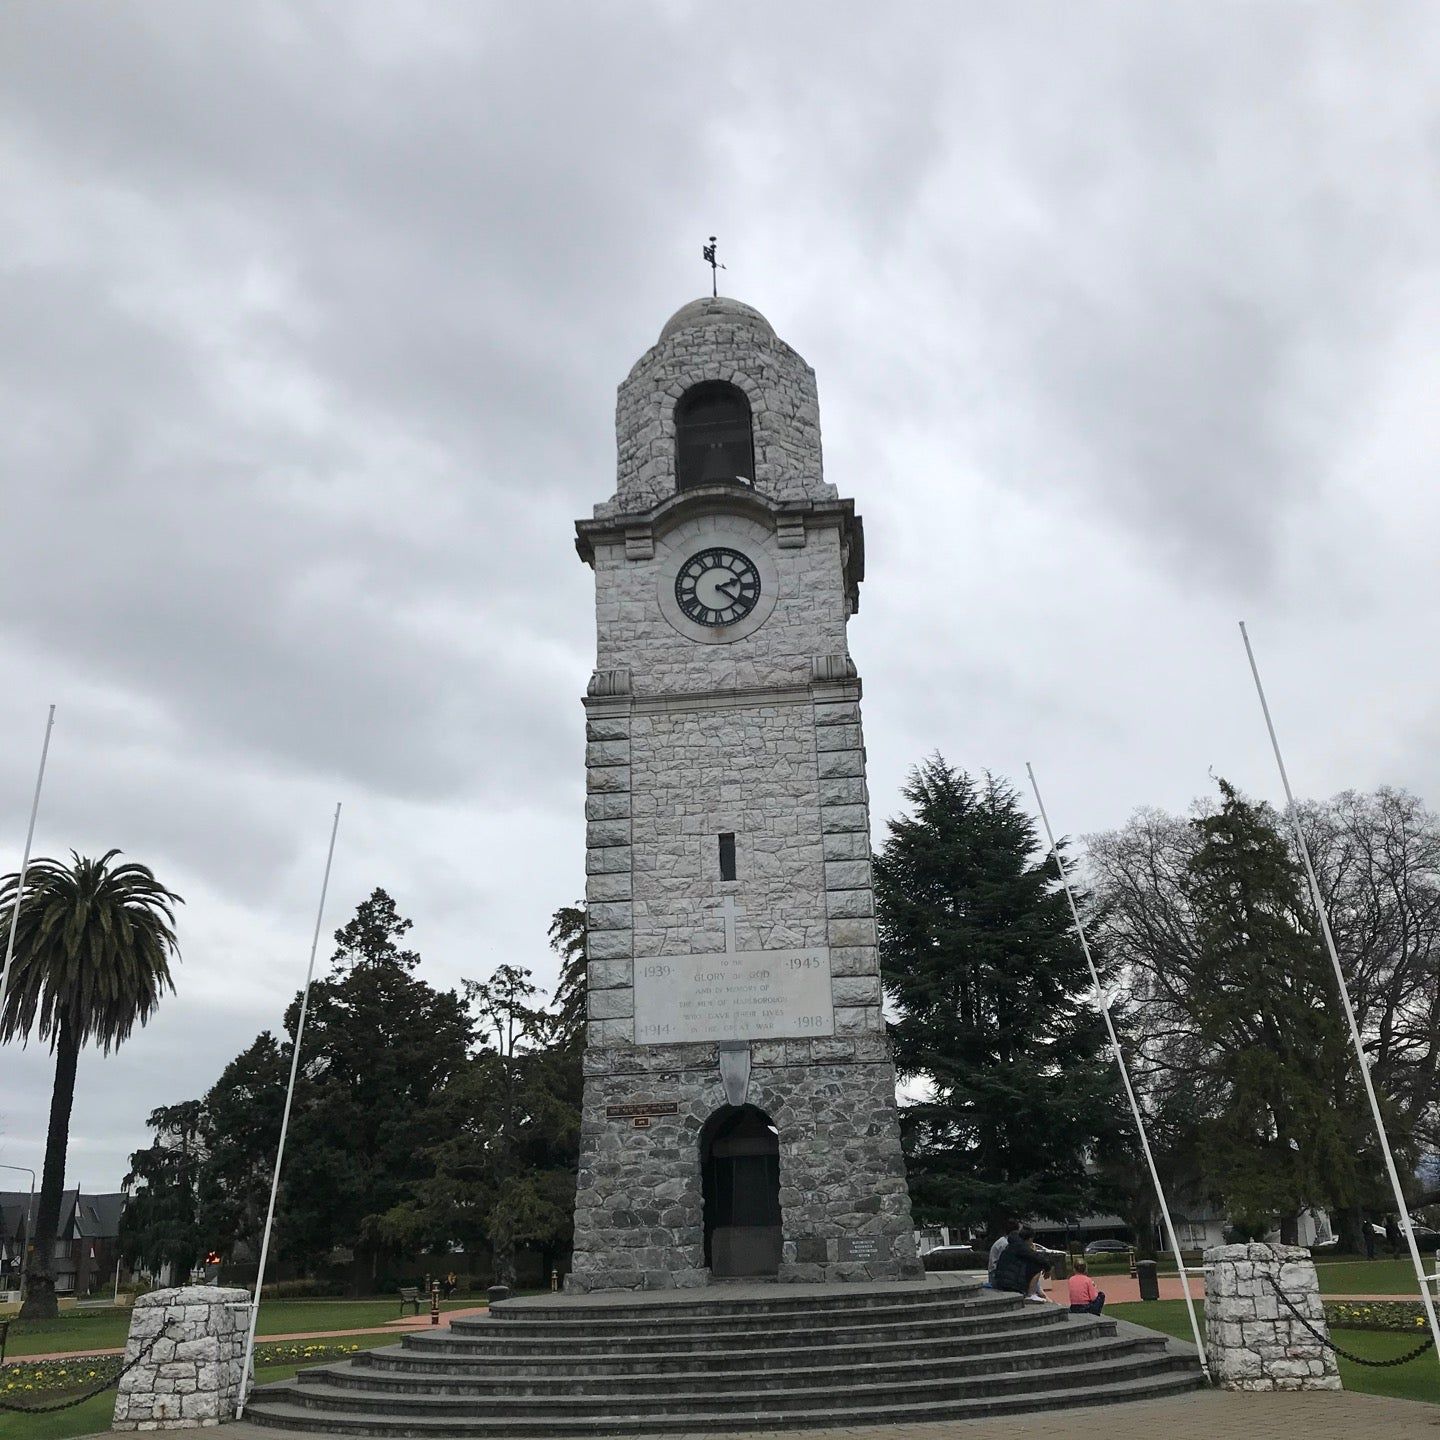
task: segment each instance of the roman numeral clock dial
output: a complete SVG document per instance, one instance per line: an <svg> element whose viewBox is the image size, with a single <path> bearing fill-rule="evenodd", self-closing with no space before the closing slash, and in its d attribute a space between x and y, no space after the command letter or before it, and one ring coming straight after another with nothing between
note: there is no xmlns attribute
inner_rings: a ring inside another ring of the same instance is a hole
<svg viewBox="0 0 1440 1440"><path fill-rule="evenodd" d="M761 577L755 564L738 550L721 546L708 548L690 556L682 565L675 580L675 599L682 613L696 623L710 627L731 625L743 619L753 611L761 596Z"/></svg>

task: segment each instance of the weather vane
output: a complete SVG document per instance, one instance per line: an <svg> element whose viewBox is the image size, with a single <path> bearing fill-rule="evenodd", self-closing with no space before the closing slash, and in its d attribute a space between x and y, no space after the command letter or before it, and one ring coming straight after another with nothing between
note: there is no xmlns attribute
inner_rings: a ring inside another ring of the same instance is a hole
<svg viewBox="0 0 1440 1440"><path fill-rule="evenodd" d="M703 247L702 251L704 260L709 263L712 269L712 297L718 297L718 269L728 268L717 261L716 255L717 247L717 237L713 235L709 237L709 244Z"/></svg>

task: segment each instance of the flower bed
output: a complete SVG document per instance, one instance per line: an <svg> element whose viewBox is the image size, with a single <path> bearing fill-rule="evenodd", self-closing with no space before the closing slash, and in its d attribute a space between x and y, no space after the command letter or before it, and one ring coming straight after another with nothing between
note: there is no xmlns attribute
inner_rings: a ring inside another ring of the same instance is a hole
<svg viewBox="0 0 1440 1440"><path fill-rule="evenodd" d="M39 1361L16 1360L0 1367L0 1398L19 1401L91 1389L118 1376L124 1357L113 1355ZM349 1356L361 1348L356 1342L322 1342L278 1342L257 1344L255 1356L256 1369L280 1365L307 1366Z"/></svg>
<svg viewBox="0 0 1440 1440"><path fill-rule="evenodd" d="M1381 1301L1326 1301L1324 1306L1327 1322L1332 1329L1339 1328L1378 1331L1403 1332L1419 1332L1429 1325L1420 1300L1396 1300Z"/></svg>

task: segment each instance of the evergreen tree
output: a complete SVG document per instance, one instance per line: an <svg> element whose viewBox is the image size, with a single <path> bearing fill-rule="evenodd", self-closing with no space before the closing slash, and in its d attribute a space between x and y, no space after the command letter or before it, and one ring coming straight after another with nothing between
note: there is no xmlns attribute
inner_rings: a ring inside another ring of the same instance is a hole
<svg viewBox="0 0 1440 1440"><path fill-rule="evenodd" d="M437 991L411 974L420 957L398 943L410 927L385 891L377 889L337 934L332 974L312 986L291 1143L287 1148L281 1235L284 1253L313 1266L337 1246L354 1249L357 1283L373 1283L387 1245L380 1219L430 1174L424 1152L443 1134L443 1093L465 1062L471 1026L459 995ZM298 995L286 1014L286 1028L293 1037L300 1003Z"/></svg>
<svg viewBox="0 0 1440 1440"><path fill-rule="evenodd" d="M228 1065L203 1101L205 1157L199 1180L199 1225L207 1246L231 1257L257 1259L278 1141L289 1069L289 1046L283 1049L267 1030Z"/></svg>
<svg viewBox="0 0 1440 1440"><path fill-rule="evenodd" d="M436 1247L489 1242L493 1250L496 1279L514 1284L516 1250L523 1244L538 1245L547 1269L571 1243L578 1150L581 1078L578 1049L561 1038L557 1017L537 1007L529 971L502 964L486 982L466 982L466 994L476 1021L478 1048L445 1092L443 1138L426 1152L434 1174L385 1217L385 1232L395 1243Z"/></svg>
<svg viewBox="0 0 1440 1440"><path fill-rule="evenodd" d="M155 1273L167 1262L172 1268L174 1283L185 1284L189 1273L208 1248L203 1239L199 1218L199 1180L205 1157L203 1134L205 1118L203 1102L193 1100L154 1109L146 1123L156 1132L154 1145L133 1153L123 1187L133 1192L120 1221L119 1252L132 1269L140 1265Z"/></svg>
<svg viewBox="0 0 1440 1440"><path fill-rule="evenodd" d="M1087 1155L1119 1143L1122 1127L1099 1014L1078 998L1091 984L1053 861L1039 857L1035 828L1011 787L989 775L981 784L935 755L912 771L904 791L913 813L892 821L874 868L882 975L897 1017L891 1031L898 1073L922 1095L901 1112L912 1200L921 1221L984 1225L988 1234L998 1234L1007 1216L1040 1216L1061 1219L1091 1210L1097 1187L1087 1174Z"/></svg>
<svg viewBox="0 0 1440 1440"><path fill-rule="evenodd" d="M1188 993L1188 1008L1201 1037L1215 1050L1226 1091L1224 1110L1205 1130L1209 1177L1239 1230L1263 1234L1275 1214L1282 1216L1282 1234L1294 1242L1295 1218L1301 1207L1324 1202L1343 1206L1355 1187L1355 1133L1364 1128L1351 1122L1349 1059L1333 973L1325 957L1302 874L1272 816L1222 780L1220 809L1192 821L1200 842L1189 862L1187 889L1195 920L1196 975Z"/></svg>
<svg viewBox="0 0 1440 1440"><path fill-rule="evenodd" d="M548 932L550 947L561 959L561 968L554 996L556 1033L562 1043L583 1050L587 1015L587 948L588 926L585 902L581 901L575 905L556 909Z"/></svg>

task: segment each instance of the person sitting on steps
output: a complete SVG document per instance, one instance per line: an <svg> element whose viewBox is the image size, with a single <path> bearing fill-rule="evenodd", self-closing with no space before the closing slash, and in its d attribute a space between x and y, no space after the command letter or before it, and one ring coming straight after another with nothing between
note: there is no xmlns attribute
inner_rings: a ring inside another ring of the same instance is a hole
<svg viewBox="0 0 1440 1440"><path fill-rule="evenodd" d="M1087 1272L1087 1262L1078 1258L1074 1263L1074 1272L1068 1281L1070 1308L1071 1313L1086 1313L1099 1316L1102 1312L1106 1297L1103 1291L1099 1291Z"/></svg>
<svg viewBox="0 0 1440 1440"><path fill-rule="evenodd" d="M983 1288L995 1289L995 1275L998 1259L1005 1249L1011 1235L1019 1229L1020 1221L1009 1221L1004 1224L1000 1236L992 1245L988 1253L987 1278Z"/></svg>
<svg viewBox="0 0 1440 1440"><path fill-rule="evenodd" d="M1043 1291L1043 1279L1050 1270L1050 1262L1040 1255L1033 1242L1033 1230L1027 1225L1022 1225L1009 1238L996 1263L994 1283L995 1289L1024 1295L1027 1300L1038 1303L1047 1303Z"/></svg>

